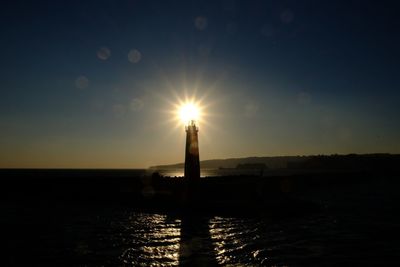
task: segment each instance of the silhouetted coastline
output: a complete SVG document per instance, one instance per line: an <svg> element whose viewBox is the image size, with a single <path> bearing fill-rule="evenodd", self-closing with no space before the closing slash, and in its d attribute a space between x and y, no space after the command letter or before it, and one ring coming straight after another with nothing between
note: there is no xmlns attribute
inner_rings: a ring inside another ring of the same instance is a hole
<svg viewBox="0 0 400 267"><path fill-rule="evenodd" d="M9 266L71 266L82 265L131 266L155 263L162 265L197 266L223 264L285 265L368 264L398 264L396 229L400 222L397 210L400 206L398 169L390 164L397 163L394 158L384 162L376 161L373 168L361 170L356 168L332 168L332 164L326 164L323 157L323 165L329 168L317 168L314 164L307 164L304 170L272 176L249 175L206 177L190 183L182 177L165 177L157 173L149 174L147 170L76 170L46 169L0 169L1 180L0 205L4 216L0 223L3 239L4 265ZM25 257L18 257L23 250ZM142 240L143 231L147 236Z"/></svg>
<svg viewBox="0 0 400 267"><path fill-rule="evenodd" d="M2 201L20 201L24 202L37 201L100 202L117 203L145 210L180 210L184 212L187 207L201 211L206 211L210 213L227 212L242 213L253 213L257 214L266 210L289 210L298 211L311 207L315 208L318 202L306 196L319 192L337 190L373 183L396 183L399 173L400 159L399 155L389 155L376 154L372 155L321 156L311 157L304 161L291 164L285 169L272 171L268 177L257 175L247 175L206 177L192 183L181 177L165 177L156 172L152 174L145 170L129 170L83 169L79 170L67 169L4 169L0 170L3 185L1 195ZM254 163L246 166L261 166ZM299 210L301 204L305 205Z"/></svg>

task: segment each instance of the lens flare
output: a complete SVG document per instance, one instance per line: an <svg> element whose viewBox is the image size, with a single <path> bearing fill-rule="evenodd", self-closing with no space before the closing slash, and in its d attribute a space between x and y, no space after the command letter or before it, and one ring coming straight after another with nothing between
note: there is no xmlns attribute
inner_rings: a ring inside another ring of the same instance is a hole
<svg viewBox="0 0 400 267"><path fill-rule="evenodd" d="M181 121L183 123L186 125L190 123L192 121L199 121L200 117L200 108L194 103L190 103L185 103L179 107L178 114Z"/></svg>

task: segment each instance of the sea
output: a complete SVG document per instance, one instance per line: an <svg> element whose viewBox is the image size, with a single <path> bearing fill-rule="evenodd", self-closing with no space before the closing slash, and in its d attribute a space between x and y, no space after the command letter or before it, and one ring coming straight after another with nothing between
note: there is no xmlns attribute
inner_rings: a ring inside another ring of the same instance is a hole
<svg viewBox="0 0 400 267"><path fill-rule="evenodd" d="M279 216L265 212L252 216L224 215L169 212L141 212L127 206L103 203L53 203L49 202L31 203L15 203L1 202L0 232L2 243L2 266L339 266L383 266L399 264L400 248L399 183L390 183L383 177L379 177L375 180L362 185L354 185L338 190L325 189L308 194L307 198L319 204L321 208L316 211L298 212L294 214L282 212Z"/></svg>
<svg viewBox="0 0 400 267"><path fill-rule="evenodd" d="M202 168L200 171L200 177L207 177L230 176L246 175L257 176L265 176L274 175L279 172L282 175L289 170L278 170L280 171L272 170L265 171L258 169L247 169L225 168L218 169L212 168ZM151 174L155 172L159 173L161 175L171 177L184 177L184 168L166 168L164 169L149 169L145 171L147 175Z"/></svg>

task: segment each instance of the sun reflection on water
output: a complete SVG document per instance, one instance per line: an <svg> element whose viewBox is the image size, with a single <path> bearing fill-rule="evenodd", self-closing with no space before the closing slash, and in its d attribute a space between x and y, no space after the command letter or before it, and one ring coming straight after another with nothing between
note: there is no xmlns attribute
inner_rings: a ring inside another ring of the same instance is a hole
<svg viewBox="0 0 400 267"><path fill-rule="evenodd" d="M135 266L176 266L184 264L211 264L234 265L241 262L261 262L256 259L265 256L266 251L253 249L250 245L259 239L257 224L248 219L216 217L188 216L178 219L170 217L166 215L154 214L143 214L143 216L132 217L131 223L126 226L131 232L125 240L129 247L125 249L119 259L125 264ZM244 227L249 224L254 227L248 228Z"/></svg>
<svg viewBox="0 0 400 267"><path fill-rule="evenodd" d="M220 217L215 217L210 220L209 226L211 238L213 241L216 258L219 264L228 265L236 264L239 262L254 262L255 256L250 245L258 238L257 234L258 228L252 223L250 219L226 218ZM253 227L246 229L245 225L253 225Z"/></svg>
<svg viewBox="0 0 400 267"><path fill-rule="evenodd" d="M310 231L317 227L304 228L304 226L321 225L320 221L310 218L271 222L265 218L221 217L187 212L183 214L171 214L131 213L127 216L121 216L127 219L113 221L113 227L119 231L107 236L113 240L107 240L113 243L114 250L119 251L118 258L119 265L130 266L213 266L217 265L228 266L245 266L275 265L283 266L303 259L305 254L309 257L319 257L323 251L317 241L312 244L307 240L299 238L305 231ZM93 249L90 245L80 247L90 252L86 256L90 256ZM102 243L106 243L107 239L104 239Z"/></svg>
<svg viewBox="0 0 400 267"><path fill-rule="evenodd" d="M243 217L221 217L187 211L182 213L176 212L166 214L140 213L129 211L116 211L105 208L104 216L82 215L79 220L68 223L68 233L81 233L77 236L68 235L69 241L73 243L72 250L78 259L85 263L94 263L93 266L97 266L99 262L105 262L107 266L213 266L217 265L228 266L249 266L276 265L281 266L294 264L304 260L309 263L315 259L323 260L325 253L323 240L312 238L318 234L329 232L332 226L330 218L325 216L308 216L291 218Z"/></svg>
<svg viewBox="0 0 400 267"><path fill-rule="evenodd" d="M172 219L165 215L155 214L149 214L145 216L139 216L130 227L135 230L131 235L133 245L125 250L120 257L123 263L134 266L175 266L179 265L180 231L181 221L178 219Z"/></svg>

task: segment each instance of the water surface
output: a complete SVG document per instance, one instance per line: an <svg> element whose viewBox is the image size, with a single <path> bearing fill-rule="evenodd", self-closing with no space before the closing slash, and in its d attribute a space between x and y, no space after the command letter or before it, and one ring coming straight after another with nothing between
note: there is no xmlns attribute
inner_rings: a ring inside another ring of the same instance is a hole
<svg viewBox="0 0 400 267"><path fill-rule="evenodd" d="M138 212L125 207L105 206L64 205L56 207L52 205L32 207L1 207L8 214L0 220L8 252L6 259L8 265L22 265L27 264L41 266L113 266L117 265L134 266L172 266L185 265L190 266L219 265L248 266L271 265L300 265L375 264L392 263L398 260L394 257L399 251L397 239L393 235L398 232L399 226L395 221L385 220L380 217L372 217L366 214L355 214L351 211L336 211L328 210L302 216L274 218L266 215L254 217L229 217L188 214L159 214Z"/></svg>

